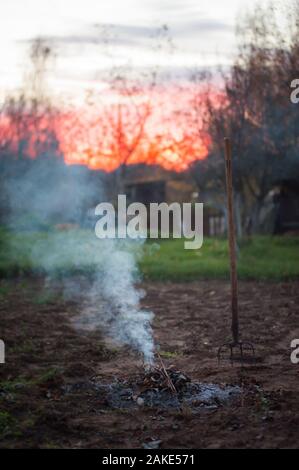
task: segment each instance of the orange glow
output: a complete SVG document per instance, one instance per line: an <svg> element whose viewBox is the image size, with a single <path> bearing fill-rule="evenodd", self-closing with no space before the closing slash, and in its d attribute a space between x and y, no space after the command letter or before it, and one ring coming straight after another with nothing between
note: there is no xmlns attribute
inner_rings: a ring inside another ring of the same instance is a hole
<svg viewBox="0 0 299 470"><path fill-rule="evenodd" d="M20 141L26 140L26 155L34 159L43 150L50 150L51 136L57 138L58 153L62 154L66 164L86 165L89 169L97 170L112 171L124 164L128 165L142 163L159 165L168 170L183 171L195 160L204 159L207 155L210 142L209 136L198 130L199 115L195 116L191 101L194 97L189 88L184 89L172 86L166 90L159 90L149 96L143 92L134 97L134 103L131 95L121 96L122 100L108 100L100 105L92 104L83 109L77 109L43 116L38 119L28 114L19 119L4 116L0 121L0 142L3 146L5 140L9 141L11 150L16 152Z"/></svg>

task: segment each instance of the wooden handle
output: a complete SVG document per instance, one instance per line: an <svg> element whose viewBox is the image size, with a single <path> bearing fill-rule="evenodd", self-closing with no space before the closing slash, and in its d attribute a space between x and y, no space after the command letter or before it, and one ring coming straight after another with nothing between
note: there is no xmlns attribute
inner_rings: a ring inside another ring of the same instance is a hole
<svg viewBox="0 0 299 470"><path fill-rule="evenodd" d="M232 334L234 343L237 344L239 340L239 330L238 307L238 288L237 269L236 246L236 241L234 217L233 200L233 190L232 167L232 158L231 143L229 138L224 138L225 148L226 177L227 199L228 221L228 235L229 247L230 265L231 287L231 298L232 320Z"/></svg>

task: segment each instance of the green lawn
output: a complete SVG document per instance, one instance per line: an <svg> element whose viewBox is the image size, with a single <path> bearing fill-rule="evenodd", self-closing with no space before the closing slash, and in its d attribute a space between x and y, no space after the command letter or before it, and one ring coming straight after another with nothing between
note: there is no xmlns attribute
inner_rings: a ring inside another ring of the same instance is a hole
<svg viewBox="0 0 299 470"><path fill-rule="evenodd" d="M70 232L20 232L16 234L0 229L0 277L9 277L17 275L48 272L63 275L79 272L90 273L101 264L101 250L104 244L94 236L93 232L78 230ZM144 278L154 280L176 280L180 281L200 279L220 279L229 277L227 244L227 240L206 238L200 250L185 250L183 246L183 240L168 240L148 241L142 248L138 246L140 268ZM276 280L299 279L299 237L281 237L257 236L250 240L242 242L239 251L239 261L238 265L239 277L243 279ZM131 243L129 249L135 250L135 244Z"/></svg>
<svg viewBox="0 0 299 470"><path fill-rule="evenodd" d="M227 240L206 238L200 250L184 250L182 240L175 240L159 241L160 249L149 255L145 255L141 262L141 270L147 278L155 280L192 280L201 278L208 279L220 279L229 277L229 268ZM252 240L241 243L239 250L238 272L240 278L245 279L269 280L292 279L299 278L299 238L255 236Z"/></svg>

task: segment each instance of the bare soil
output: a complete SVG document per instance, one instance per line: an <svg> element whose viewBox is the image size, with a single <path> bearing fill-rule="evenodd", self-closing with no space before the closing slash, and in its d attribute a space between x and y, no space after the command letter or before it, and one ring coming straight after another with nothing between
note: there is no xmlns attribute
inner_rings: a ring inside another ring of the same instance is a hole
<svg viewBox="0 0 299 470"><path fill-rule="evenodd" d="M224 360L219 364L216 357L218 346L230 337L229 283L221 281L182 283L144 283L146 294L143 304L155 313L154 330L165 364L185 373L194 381L222 386L237 385L241 391L237 399L230 403L209 407L196 412L188 407L164 409L158 407L118 408L109 406L105 396L94 387L89 387L90 383L105 384L130 380L140 371L141 362L135 352L116 344L100 332L78 332L72 325L71 319L80 312L80 301L64 300L61 296L42 298L44 281L40 278L13 281L1 281L0 286L0 337L6 342L6 364L0 366L0 446L14 448L26 447L53 448L139 448L158 441L161 448L297 448L299 444L299 365L293 365L290 360L290 340L299 337L299 285L294 282L284 283L240 282L240 300L241 330L245 339L251 340L256 345L256 363L242 365Z"/></svg>

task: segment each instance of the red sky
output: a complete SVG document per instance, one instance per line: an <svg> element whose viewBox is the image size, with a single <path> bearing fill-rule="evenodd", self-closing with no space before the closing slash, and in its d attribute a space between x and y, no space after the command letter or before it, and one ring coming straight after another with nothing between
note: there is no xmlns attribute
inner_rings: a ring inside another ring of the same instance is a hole
<svg viewBox="0 0 299 470"><path fill-rule="evenodd" d="M116 169L122 163L132 164L139 163L158 164L167 169L179 171L185 170L194 160L206 158L209 141L208 136L201 134L194 112L191 101L193 97L190 87L168 86L166 90L157 90L150 96L144 92L139 93L132 98L126 96L114 101L110 100L101 106L93 105L88 108L79 110L73 110L59 119L56 130L65 160L69 164L84 164L93 169L99 169L109 171Z"/></svg>
<svg viewBox="0 0 299 470"><path fill-rule="evenodd" d="M67 111L60 111L51 116L42 116L38 121L29 115L23 119L23 126L19 120L10 122L7 118L2 118L0 125L0 139L7 139L15 148L20 139L28 140L28 155L34 159L37 155L37 141L41 148L49 129L53 129L58 141L60 150L67 164L82 164L94 169L109 171L115 170L121 163L132 164L141 163L158 164L167 169L178 171L184 170L195 160L205 158L208 150L209 138L200 131L200 117L194 112L193 103L194 96L200 97L205 95L201 89L196 90L190 85L181 86L168 84L166 88L159 87L150 92L143 89L116 95L113 91L96 97L84 107L73 107Z"/></svg>

